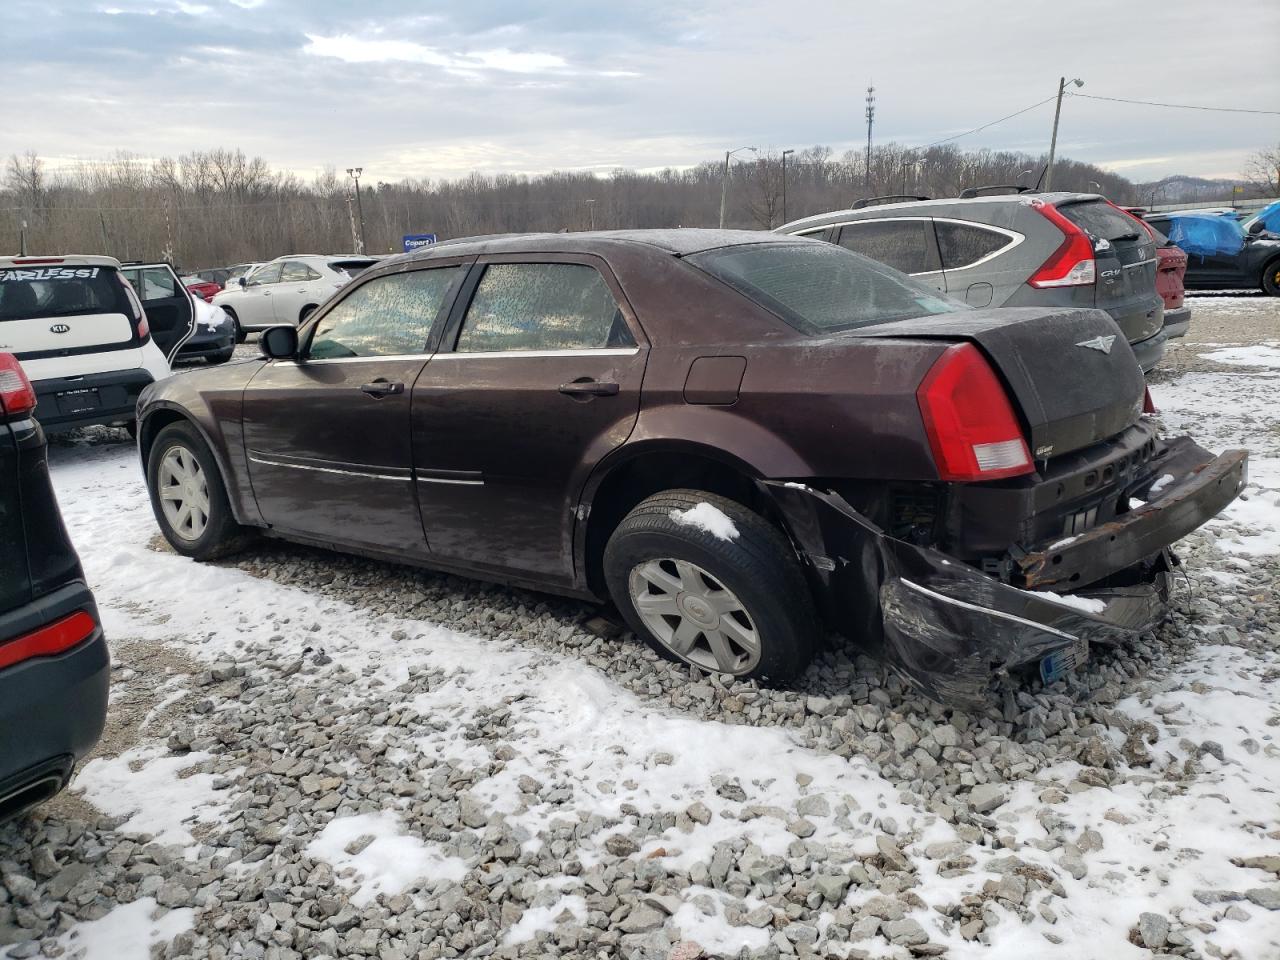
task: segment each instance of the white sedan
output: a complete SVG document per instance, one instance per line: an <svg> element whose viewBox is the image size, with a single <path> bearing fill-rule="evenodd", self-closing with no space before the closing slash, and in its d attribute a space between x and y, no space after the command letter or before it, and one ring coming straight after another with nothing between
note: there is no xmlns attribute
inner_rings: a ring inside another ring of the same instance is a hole
<svg viewBox="0 0 1280 960"><path fill-rule="evenodd" d="M362 271L376 262L374 257L299 255L282 257L263 264L216 295L211 303L223 308L236 324L238 340L243 340L244 334L261 330L276 324L301 324L321 303Z"/></svg>

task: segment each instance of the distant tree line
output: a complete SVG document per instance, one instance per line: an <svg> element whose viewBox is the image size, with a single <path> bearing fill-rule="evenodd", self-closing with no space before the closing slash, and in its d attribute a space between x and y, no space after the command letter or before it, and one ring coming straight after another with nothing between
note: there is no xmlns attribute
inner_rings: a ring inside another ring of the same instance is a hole
<svg viewBox="0 0 1280 960"><path fill-rule="evenodd" d="M34 152L9 157L0 180L0 252L16 252L21 231L31 253L106 253L123 260L168 258L186 270L305 252L347 252L355 249L359 215L351 181L330 168L308 183L238 149L218 149L147 161L122 153L110 159L51 170ZM473 174L456 180L411 179L396 183L362 181L361 192L366 248L369 253L398 252L403 234L434 232L442 238L495 233L621 228L717 225L724 163L714 161L649 173L620 169L608 175L558 171L534 176ZM916 149L890 143L873 149L869 174L862 150L837 155L822 145L793 152L786 158L785 201L782 157L776 153L739 156L729 167L726 226L765 230L801 217L843 207L859 197L906 193L938 197L953 196L965 187L998 184L1036 185L1046 159L1015 152L962 150L952 144ZM1059 158L1055 167L1054 188L1099 192L1122 204L1146 200L1133 182L1092 165Z"/></svg>

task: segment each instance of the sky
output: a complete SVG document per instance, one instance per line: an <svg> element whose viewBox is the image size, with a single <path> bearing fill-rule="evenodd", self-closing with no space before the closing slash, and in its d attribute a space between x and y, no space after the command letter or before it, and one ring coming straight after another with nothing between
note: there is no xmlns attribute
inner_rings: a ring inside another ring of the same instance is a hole
<svg viewBox="0 0 1280 960"><path fill-rule="evenodd" d="M1280 72L1274 57L1280 33L1280 0L1157 0L1141 4L1116 0L732 0L417 0L4 0L3 44L10 119L0 127L0 156L32 149L54 166L127 152L143 157L175 156L198 148L237 147L308 179L326 167L361 166L372 181L488 173L686 166L747 144L774 150L825 144L838 152L865 143L864 98L869 81L876 86L875 140L919 146L950 137L1055 95L1059 75L1085 80L1079 94L1215 106L1280 110ZM1280 143L1280 117L1167 109L1069 97L1063 105L1058 152L1142 181L1177 173L1210 177L1236 177L1253 151ZM1053 102L955 142L965 147L1046 151L1053 118Z"/></svg>

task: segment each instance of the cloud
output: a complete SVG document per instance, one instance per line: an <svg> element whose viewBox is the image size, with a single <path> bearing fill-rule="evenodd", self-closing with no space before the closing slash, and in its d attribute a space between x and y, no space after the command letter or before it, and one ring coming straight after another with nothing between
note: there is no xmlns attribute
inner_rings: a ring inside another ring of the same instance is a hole
<svg viewBox="0 0 1280 960"><path fill-rule="evenodd" d="M437 49L412 41L388 39L368 39L345 34L325 37L306 33L308 42L302 51L311 55L336 58L348 63L412 62L441 67L451 71L468 73L477 70L494 70L517 73L538 73L560 70L568 66L564 58L554 54L535 52L519 52L506 49L485 50L455 54L442 53Z"/></svg>

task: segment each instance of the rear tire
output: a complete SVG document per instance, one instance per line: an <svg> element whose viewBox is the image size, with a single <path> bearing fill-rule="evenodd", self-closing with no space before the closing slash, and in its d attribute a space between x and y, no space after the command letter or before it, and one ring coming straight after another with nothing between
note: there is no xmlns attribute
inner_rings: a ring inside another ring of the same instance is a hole
<svg viewBox="0 0 1280 960"><path fill-rule="evenodd" d="M298 327L302 326L307 320L312 313L316 310L316 306L312 305L308 305L301 309L299 316Z"/></svg>
<svg viewBox="0 0 1280 960"><path fill-rule="evenodd" d="M1280 257L1264 265L1261 285L1263 292L1270 296L1280 296Z"/></svg>
<svg viewBox="0 0 1280 960"><path fill-rule="evenodd" d="M703 491L679 489L653 495L634 508L612 533L604 552L604 571L610 594L631 628L665 659L692 664L702 670L784 684L806 670L817 648L818 628L809 587L789 542L778 529L742 504ZM675 517L697 508L717 520L716 511L731 521L738 534L723 536L701 526Z"/></svg>
<svg viewBox="0 0 1280 960"><path fill-rule="evenodd" d="M154 514L163 534L174 550L183 555L202 561L223 557L242 549L252 538L248 530L235 522L217 464L209 448L194 426L185 421L165 426L156 437L147 460L146 479Z"/></svg>
<svg viewBox="0 0 1280 960"><path fill-rule="evenodd" d="M234 353L234 343L232 346L223 351L208 356L208 364L215 365L224 363L230 360Z"/></svg>
<svg viewBox="0 0 1280 960"><path fill-rule="evenodd" d="M234 342L237 344L244 343L247 336L243 330L237 315L233 309L224 306L222 309L228 314L232 322L234 330Z"/></svg>

